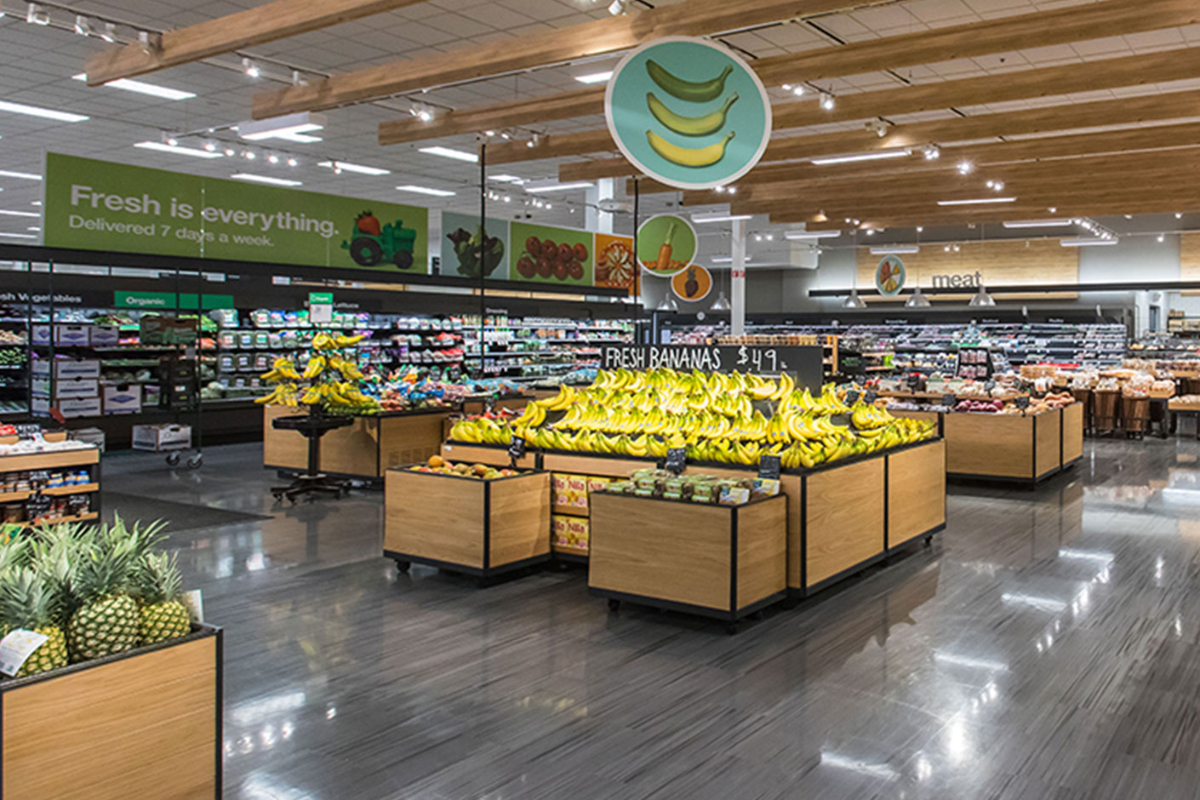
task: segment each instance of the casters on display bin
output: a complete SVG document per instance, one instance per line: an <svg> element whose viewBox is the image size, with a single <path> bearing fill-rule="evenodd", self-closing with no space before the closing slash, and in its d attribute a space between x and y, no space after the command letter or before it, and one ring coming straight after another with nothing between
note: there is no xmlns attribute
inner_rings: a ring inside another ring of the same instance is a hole
<svg viewBox="0 0 1200 800"><path fill-rule="evenodd" d="M411 566L411 562L404 560L396 559L395 562L397 569L399 573L409 573Z"/></svg>
<svg viewBox="0 0 1200 800"><path fill-rule="evenodd" d="M197 454L189 458L187 462L188 468L192 470L198 469L202 466L203 462L202 454L197 453Z"/></svg>
<svg viewBox="0 0 1200 800"><path fill-rule="evenodd" d="M924 538L924 547L932 547L933 536L929 535Z"/></svg>
<svg viewBox="0 0 1200 800"><path fill-rule="evenodd" d="M608 608L611 613L616 613L620 610L621 603L618 599L608 599Z"/></svg>
<svg viewBox="0 0 1200 800"><path fill-rule="evenodd" d="M174 467L178 466L180 462L180 454L177 452L171 452L167 454L165 461L169 466Z"/></svg>

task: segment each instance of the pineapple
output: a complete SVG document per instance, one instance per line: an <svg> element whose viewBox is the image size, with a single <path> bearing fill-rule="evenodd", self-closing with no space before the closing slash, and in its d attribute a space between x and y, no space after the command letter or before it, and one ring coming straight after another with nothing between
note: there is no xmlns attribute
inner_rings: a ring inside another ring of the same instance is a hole
<svg viewBox="0 0 1200 800"><path fill-rule="evenodd" d="M25 567L6 571L0 575L0 617L7 632L17 629L29 630L49 637L28 658L14 677L21 678L68 665L67 644L61 627L53 622L55 598L40 575L32 568Z"/></svg>
<svg viewBox="0 0 1200 800"><path fill-rule="evenodd" d="M117 540L102 528L93 543L79 554L71 583L73 599L78 608L71 615L67 630L67 640L72 664L126 651L138 645L140 638L140 617L137 602L129 593L136 565L133 558L137 543L128 538Z"/></svg>
<svg viewBox="0 0 1200 800"><path fill-rule="evenodd" d="M187 635L191 631L189 611L182 601L182 577L174 556L164 554L146 555L142 560L140 572L140 633L143 644L151 644Z"/></svg>

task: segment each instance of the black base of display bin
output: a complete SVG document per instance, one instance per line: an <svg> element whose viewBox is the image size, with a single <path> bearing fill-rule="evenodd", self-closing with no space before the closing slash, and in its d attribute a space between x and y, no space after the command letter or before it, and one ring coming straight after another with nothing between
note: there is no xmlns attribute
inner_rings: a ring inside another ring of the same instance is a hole
<svg viewBox="0 0 1200 800"><path fill-rule="evenodd" d="M888 556L894 555L910 546L919 540L925 540L925 544L930 544L933 536L945 530L946 524L942 523L924 532L911 537L899 543L889 546L884 554Z"/></svg>
<svg viewBox="0 0 1200 800"><path fill-rule="evenodd" d="M585 565L589 564L589 557L585 555L561 552L552 552L552 556L553 560L566 564Z"/></svg>
<svg viewBox="0 0 1200 800"><path fill-rule="evenodd" d="M694 615L726 622L727 633L733 634L737 632L737 624L741 620L787 598L787 591L782 591L765 597L754 603L736 610L725 610L650 597L590 587L588 592L593 596L607 599L610 611L616 612L622 602Z"/></svg>
<svg viewBox="0 0 1200 800"><path fill-rule="evenodd" d="M384 556L394 560L401 572L407 572L411 563L434 567L441 570L458 573L477 578L482 585L488 584L492 579L528 568L548 563L552 558L552 554L541 555L493 567L481 568L416 556L385 549Z"/></svg>
<svg viewBox="0 0 1200 800"><path fill-rule="evenodd" d="M1059 474L1080 461L1080 457L1060 467L1056 467L1034 478L985 475L970 473L946 473L947 480L965 483L979 482L998 483L1034 488L1039 484Z"/></svg>
<svg viewBox="0 0 1200 800"><path fill-rule="evenodd" d="M915 542L924 539L927 545L931 542L933 536L947 528L944 522L924 532L918 534L842 571L831 576L817 583L802 589L789 588L787 592L788 600L793 602L809 598L849 578L854 576L910 547Z"/></svg>
<svg viewBox="0 0 1200 800"><path fill-rule="evenodd" d="M348 473L325 471L322 474L329 478L350 484L355 488L360 488L376 490L382 490L384 486L384 477L376 478ZM291 468L275 465L264 465L265 469L274 470L278 478L285 480L292 480L304 474L304 469Z"/></svg>

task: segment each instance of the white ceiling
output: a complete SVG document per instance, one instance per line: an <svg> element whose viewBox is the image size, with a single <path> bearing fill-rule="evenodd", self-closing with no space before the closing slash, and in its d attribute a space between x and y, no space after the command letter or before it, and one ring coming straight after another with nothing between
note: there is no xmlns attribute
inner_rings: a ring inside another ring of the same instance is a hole
<svg viewBox="0 0 1200 800"><path fill-rule="evenodd" d="M262 4L251 0L221 0L199 3L176 0L121 0L76 3L51 12L68 30L25 23L25 4L0 0L8 15L0 21L0 99L90 115L88 122L69 124L0 112L0 169L41 173L47 150L216 177L245 170L303 181L306 190L475 212L478 208L477 166L415 151L428 143L381 148L376 141L378 123L404 114L409 105L404 97L327 112L329 125L320 144L288 144L285 152L301 159L297 168L223 159L207 161L133 149L133 142L159 138L163 131L201 131L248 119L253 93L287 83L292 67L323 75L454 50L468 58L475 45L604 18L609 0L431 0L403 9L255 48L251 54L280 64L261 62L266 75L254 80L243 73L233 55L145 76L144 81L197 93L197 98L175 102L106 87L91 89L70 76L83 71L85 59L105 43L69 31L75 10L158 30L184 26ZM889 5L820 18L811 24L782 24L722 38L751 57L764 57L1005 16L1086 4L1089 0L900 0ZM1104 39L934 64L898 71L906 81L924 83L1192 46L1200 41L1200 25L1124 36L1117 30ZM420 98L442 108L464 108L551 94L581 87L572 76L606 69L618 55L428 92ZM967 115L1200 87L1195 81L959 109ZM0 177L0 209L33 210L42 190L38 182ZM899 85L896 74L873 73L821 83L841 95ZM534 218L552 224L580 224L582 213L571 213L567 200L582 204L582 190L552 199L554 210L533 209ZM390 168L389 176L338 175L314 165L327 158ZM496 167L529 179L555 176L560 160ZM601 116L535 125L547 133L593 129L605 125ZM445 201L395 191L394 186L412 183L457 191ZM35 218L0 216L0 233L24 233L40 224ZM661 211L674 199L670 194L644 198L643 213ZM438 143L468 151L476 147L472 137L461 135ZM858 129L859 122L812 126L803 133ZM895 122L944 118L950 111L899 116ZM752 230L768 231L766 219L754 220ZM515 202L499 212L527 211ZM656 0L656 6L685 0ZM779 101L788 95L774 88ZM0 242L25 242L2 237Z"/></svg>

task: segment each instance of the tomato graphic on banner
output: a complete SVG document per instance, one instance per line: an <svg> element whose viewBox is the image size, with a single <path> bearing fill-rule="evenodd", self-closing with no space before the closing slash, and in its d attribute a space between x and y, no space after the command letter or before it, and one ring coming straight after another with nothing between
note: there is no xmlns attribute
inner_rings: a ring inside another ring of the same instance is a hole
<svg viewBox="0 0 1200 800"><path fill-rule="evenodd" d="M692 263L681 272L672 277L671 284L673 292L681 299L688 302L698 302L707 297L711 290L713 283L712 275L705 267Z"/></svg>
<svg viewBox="0 0 1200 800"><path fill-rule="evenodd" d="M901 259L893 254L883 258L878 265L875 275L876 287L883 296L894 296L900 293L905 283L906 273L904 265Z"/></svg>

